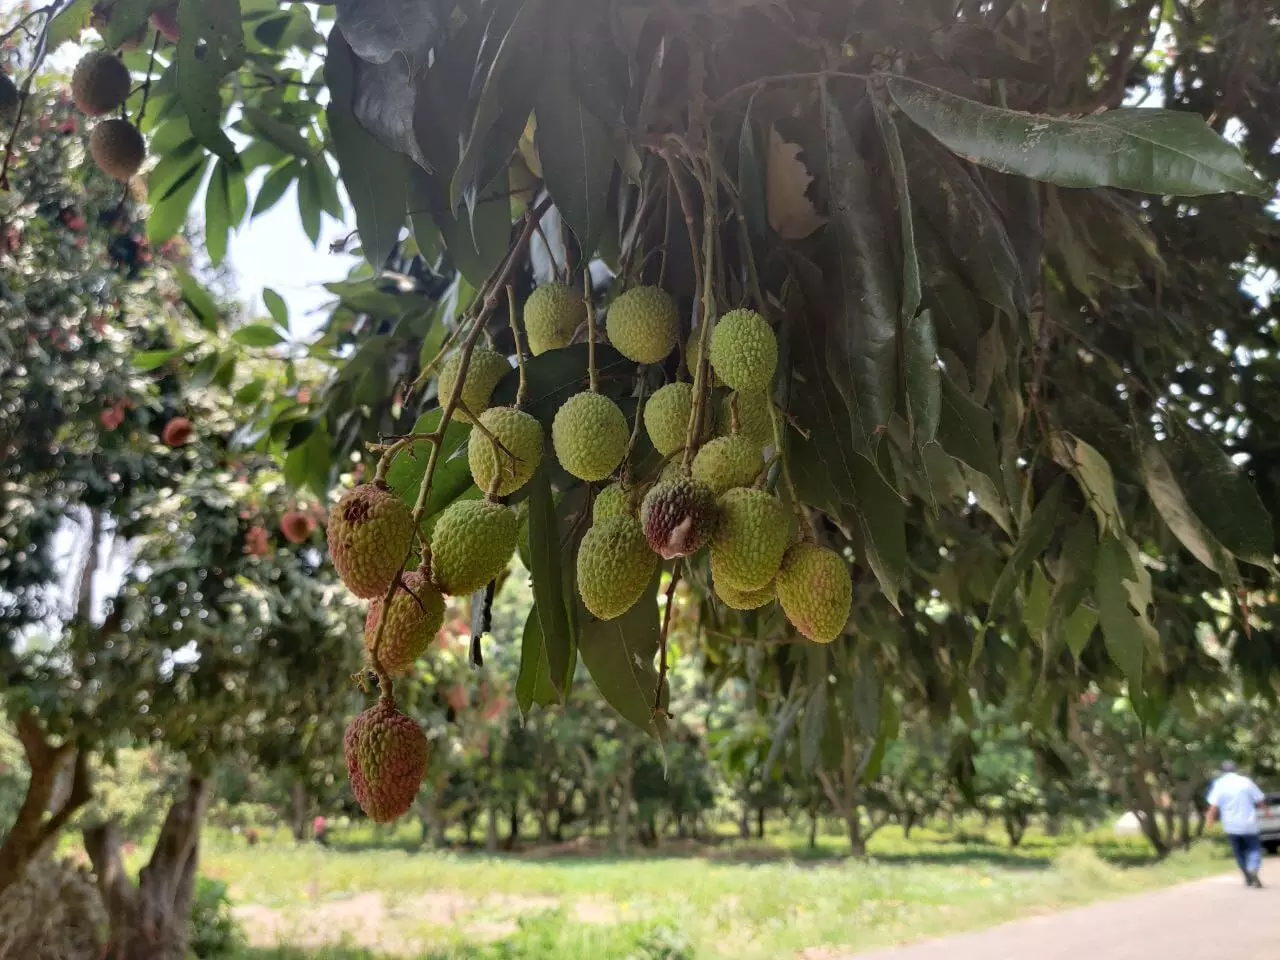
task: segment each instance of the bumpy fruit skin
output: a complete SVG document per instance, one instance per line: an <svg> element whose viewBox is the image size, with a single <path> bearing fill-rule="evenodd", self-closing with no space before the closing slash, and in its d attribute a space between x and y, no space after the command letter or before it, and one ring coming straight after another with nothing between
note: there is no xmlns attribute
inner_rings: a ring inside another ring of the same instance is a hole
<svg viewBox="0 0 1280 960"><path fill-rule="evenodd" d="M344 495L329 517L327 535L331 559L342 580L356 597L371 599L383 596L399 573L413 539L413 523L410 509L384 484L375 482L357 486Z"/></svg>
<svg viewBox="0 0 1280 960"><path fill-rule="evenodd" d="M91 51L80 60L74 69L71 82L72 97L77 107L85 114L91 116L100 116L115 110L127 99L131 84L131 79L128 69L120 59L113 54L102 51Z"/></svg>
<svg viewBox="0 0 1280 960"><path fill-rule="evenodd" d="M709 541L715 529L717 512L715 495L707 485L689 477L682 477L672 481L660 482L650 489L641 504L640 519L648 546L664 559L692 556Z"/></svg>
<svg viewBox="0 0 1280 960"><path fill-rule="evenodd" d="M733 415L735 402L737 410L737 433L764 448L774 442L769 407L771 400L767 393L760 392L736 393L728 394L722 401L718 426L721 433L728 434L735 432L733 428L734 419Z"/></svg>
<svg viewBox="0 0 1280 960"><path fill-rule="evenodd" d="M515 459L499 448L480 430L472 429L468 444L468 459L471 475L478 488L486 494L496 497L506 496L524 486L536 470L543 456L544 436L542 427L536 418L512 407L488 408L479 418L480 423L490 432Z"/></svg>
<svg viewBox="0 0 1280 960"><path fill-rule="evenodd" d="M189 442L194 432L192 422L184 417L175 417L166 423L161 436L162 441L171 448L177 448L183 446Z"/></svg>
<svg viewBox="0 0 1280 960"><path fill-rule="evenodd" d="M623 293L610 304L606 316L606 331L611 344L624 356L636 363L646 364L659 362L669 355L676 345L678 329L678 316L675 303L667 292L656 286L634 287Z"/></svg>
<svg viewBox="0 0 1280 960"><path fill-rule="evenodd" d="M643 418L646 431L655 449L661 456L669 456L684 446L692 407L693 387L688 382L673 382L658 389L644 404Z"/></svg>
<svg viewBox="0 0 1280 960"><path fill-rule="evenodd" d="M292 544L299 545L308 541L316 525L315 519L309 514L294 510L285 513L282 517L280 523L280 530L283 536Z"/></svg>
<svg viewBox="0 0 1280 960"><path fill-rule="evenodd" d="M477 416L488 407L493 391L503 376L511 370L511 365L506 357L486 347L474 346L460 399L470 413L464 412L460 406L455 409L454 416L461 421L471 423L473 415ZM438 399L441 407L445 406L452 394L461 365L462 353L455 353L444 362L440 370L438 381Z"/></svg>
<svg viewBox="0 0 1280 960"><path fill-rule="evenodd" d="M20 97L19 91L16 85L8 75L0 71L0 121L8 121L15 115Z"/></svg>
<svg viewBox="0 0 1280 960"><path fill-rule="evenodd" d="M90 153L99 168L118 181L127 182L136 174L143 164L146 154L145 142L140 132L129 121L119 118L111 118L99 122L93 129L90 140Z"/></svg>
<svg viewBox="0 0 1280 960"><path fill-rule="evenodd" d="M821 643L830 643L842 633L850 615L852 600L852 586L848 565L835 551L802 541L787 550L777 577L777 595L787 619L808 639Z"/></svg>
<svg viewBox="0 0 1280 960"><path fill-rule="evenodd" d="M406 675L428 647L443 624L445 605L443 596L421 571L415 570L404 574L392 599L379 650L380 665L392 676ZM378 624L383 605L381 597L370 603L363 638L364 648L371 664L374 644L377 638Z"/></svg>
<svg viewBox="0 0 1280 960"><path fill-rule="evenodd" d="M516 547L519 533L519 518L515 511L489 500L462 500L454 502L438 519L431 535L431 562L432 578L440 589L453 596L467 595L483 587L504 571Z"/></svg>
<svg viewBox="0 0 1280 960"><path fill-rule="evenodd" d="M597 495L593 504L593 523L598 523L611 517L623 515L628 512L629 502L629 493L620 482L615 482L603 488Z"/></svg>
<svg viewBox="0 0 1280 960"><path fill-rule="evenodd" d="M752 591L762 589L777 575L788 540L788 522L785 509L777 498L763 491L739 487L728 491L719 498L719 522L711 544L711 566L714 580L738 591Z"/></svg>
<svg viewBox="0 0 1280 960"><path fill-rule="evenodd" d="M717 375L732 389L744 392L762 392L768 390L777 364L777 344L775 335L765 319L754 311L739 308L722 316L711 333L710 361Z"/></svg>
<svg viewBox="0 0 1280 960"><path fill-rule="evenodd" d="M627 515L619 515L594 524L587 532L580 545L577 560L577 573L579 593L588 611L601 620L611 620L627 612L643 595L651 579L658 560L647 544L639 521Z"/></svg>
<svg viewBox="0 0 1280 960"><path fill-rule="evenodd" d="M529 350L536 357L548 351L568 346L577 328L586 319L586 309L581 294L572 287L562 284L548 284L535 289L525 303L523 315Z"/></svg>
<svg viewBox="0 0 1280 960"><path fill-rule="evenodd" d="M740 591L719 581L714 584L714 590L716 595L724 604L732 609L743 611L755 610L774 600L776 596L776 584L772 581L762 588L754 591Z"/></svg>
<svg viewBox="0 0 1280 960"><path fill-rule="evenodd" d="M625 416L613 401L601 394L582 392L570 397L558 410L552 423L552 439L556 456L562 467L575 477L590 482L602 480L611 475L624 458L629 439L629 432Z"/></svg>
<svg viewBox="0 0 1280 960"><path fill-rule="evenodd" d="M691 465L692 477L710 488L717 496L735 487L746 487L754 483L762 467L761 448L756 444L738 434L711 440L700 448Z"/></svg>
<svg viewBox="0 0 1280 960"><path fill-rule="evenodd" d="M177 4L172 4L156 10L151 14L150 20L155 29L167 40L172 43L177 43L180 38L180 33Z"/></svg>
<svg viewBox="0 0 1280 960"><path fill-rule="evenodd" d="M375 822L386 823L397 819L409 810L417 794L425 774L429 751L428 742L417 722L397 710L394 701L389 696L357 715L348 726L344 738L344 754L353 793L362 810Z"/></svg>

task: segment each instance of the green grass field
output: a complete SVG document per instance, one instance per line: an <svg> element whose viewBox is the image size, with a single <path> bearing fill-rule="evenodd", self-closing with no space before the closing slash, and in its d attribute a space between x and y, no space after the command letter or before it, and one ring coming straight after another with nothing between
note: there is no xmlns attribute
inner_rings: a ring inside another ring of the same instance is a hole
<svg viewBox="0 0 1280 960"><path fill-rule="evenodd" d="M873 838L867 861L844 860L838 837L824 837L818 851L807 851L801 838L783 833L768 844L734 842L673 854L646 851L625 860L583 853L550 858L519 854L493 857L471 853L410 852L408 835L377 838L387 847L371 849L372 835L353 831L336 838L335 847L295 846L282 832L251 848L241 838L213 832L203 854L203 873L226 883L251 942L237 960L379 960L404 957L437 960L681 960L709 957L827 959L870 948L981 927L1033 913L1137 892L1229 869L1221 846L1210 842L1152 864L1142 843L1099 834L1052 839L1032 832L1017 851L971 830L958 837L918 829L907 842L898 829L886 828Z"/></svg>

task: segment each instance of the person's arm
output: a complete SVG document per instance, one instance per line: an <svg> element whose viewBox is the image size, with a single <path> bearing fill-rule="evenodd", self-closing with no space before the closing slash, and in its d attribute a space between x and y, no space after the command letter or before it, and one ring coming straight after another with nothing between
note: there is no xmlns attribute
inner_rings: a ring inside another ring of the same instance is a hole
<svg viewBox="0 0 1280 960"><path fill-rule="evenodd" d="M1250 797L1253 801L1258 813L1265 815L1267 811L1266 796L1255 784L1251 782L1251 795Z"/></svg>
<svg viewBox="0 0 1280 960"><path fill-rule="evenodd" d="M1211 828L1214 824L1219 812L1217 805L1210 804L1207 810L1205 823L1207 828Z"/></svg>

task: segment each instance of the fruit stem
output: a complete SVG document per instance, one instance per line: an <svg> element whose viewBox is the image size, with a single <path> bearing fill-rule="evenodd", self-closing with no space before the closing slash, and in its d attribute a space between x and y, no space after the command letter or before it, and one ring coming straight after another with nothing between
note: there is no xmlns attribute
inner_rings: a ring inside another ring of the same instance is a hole
<svg viewBox="0 0 1280 960"><path fill-rule="evenodd" d="M780 460L784 482L795 512L802 524L807 530L810 537L816 539L817 534L811 518L802 508L790 469L789 462L783 445L779 413L771 398L768 398L767 405L769 411L775 449L775 456Z"/></svg>
<svg viewBox="0 0 1280 960"><path fill-rule="evenodd" d="M710 363L709 359L713 309L713 270L715 235L714 187L699 177L703 190L704 207L703 246L701 277L701 316L702 324L699 330L699 352L697 368L694 372L694 401L687 430L683 461L684 472L688 473L692 460L698 449L708 399L711 393Z"/></svg>
<svg viewBox="0 0 1280 960"><path fill-rule="evenodd" d="M645 390L647 383L646 377L647 365L642 365L637 369L640 380L639 392L632 430L623 460L623 469L622 478L624 482L629 479L630 469L630 459L637 441L645 403Z"/></svg>
<svg viewBox="0 0 1280 960"><path fill-rule="evenodd" d="M589 265L584 271L583 280L583 299L585 304L588 341L589 388L592 393L598 392L598 377L596 365L596 337L594 311L591 298L591 281Z"/></svg>
<svg viewBox="0 0 1280 960"><path fill-rule="evenodd" d="M372 452L382 452L375 473L374 481L384 481L394 458L404 449L418 442L438 442L441 438L441 434L437 432L423 434L419 433L406 435L395 439L392 443L369 444L368 449Z"/></svg>
<svg viewBox="0 0 1280 960"><path fill-rule="evenodd" d="M667 654L667 641L674 602L674 593L682 572L682 559L677 559L673 567L671 576L666 590L664 611L659 646L659 670L655 693L654 712L665 716L669 716L661 705L661 700L663 685L666 681L668 669Z"/></svg>
<svg viewBox="0 0 1280 960"><path fill-rule="evenodd" d="M524 356L518 323L514 286L507 283L506 288L508 303L508 319L513 336L519 376L518 386L515 404L516 409L522 409L526 398L527 390L527 382Z"/></svg>

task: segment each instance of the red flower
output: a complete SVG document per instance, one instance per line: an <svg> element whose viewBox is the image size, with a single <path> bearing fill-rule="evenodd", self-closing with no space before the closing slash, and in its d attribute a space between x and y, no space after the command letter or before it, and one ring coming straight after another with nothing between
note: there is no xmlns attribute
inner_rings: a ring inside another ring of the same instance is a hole
<svg viewBox="0 0 1280 960"><path fill-rule="evenodd" d="M282 534L291 544L302 544L309 540L316 525L315 519L310 515L297 510L292 510L284 514L280 522L280 529Z"/></svg>
<svg viewBox="0 0 1280 960"><path fill-rule="evenodd" d="M100 422L104 429L111 432L117 429L123 421L124 417L124 413L119 404L114 406L105 408L100 412L99 417Z"/></svg>
<svg viewBox="0 0 1280 960"><path fill-rule="evenodd" d="M260 526L253 526L246 534L244 552L248 555L261 557L267 555L270 550L269 536L267 530Z"/></svg>
<svg viewBox="0 0 1280 960"><path fill-rule="evenodd" d="M177 417L168 422L165 426L162 433L162 439L165 444L172 448L180 447L188 443L193 434L193 426L187 418Z"/></svg>

